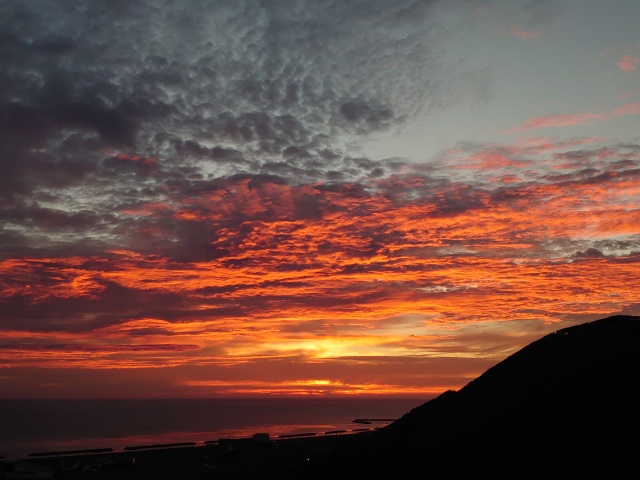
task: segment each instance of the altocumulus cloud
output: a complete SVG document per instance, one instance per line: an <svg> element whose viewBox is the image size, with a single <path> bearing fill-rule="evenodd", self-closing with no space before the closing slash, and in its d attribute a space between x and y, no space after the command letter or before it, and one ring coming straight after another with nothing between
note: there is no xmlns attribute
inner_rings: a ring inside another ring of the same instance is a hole
<svg viewBox="0 0 640 480"><path fill-rule="evenodd" d="M172 245L209 236L207 228L178 221L172 216L149 221L121 214L156 205L156 212L182 208L180 197L219 188L216 180L234 175L277 175L277 182L298 183L361 181L392 173L394 164L350 156L347 145L372 133L394 129L416 115L454 103L452 78L468 81L474 75L452 75L454 68L440 63L435 39L444 32L433 19L436 1L217 1L102 1L68 2L6 1L0 6L2 23L0 94L2 219L9 225L2 233L2 244L25 252L44 247L64 252L89 253L114 244L136 249L135 232L150 231L154 226L171 231Z"/></svg>
<svg viewBox="0 0 640 480"><path fill-rule="evenodd" d="M368 153L369 140L386 138L459 103L486 101L491 73L477 59L455 58L456 34L486 13L481 28L496 24L495 32L543 32L555 14L553 1L474 2L465 0L237 1L4 1L0 3L0 332L0 368L43 366L55 377L5 376L4 393L42 387L46 393L59 373L61 394L68 395L74 378L106 388L113 368L127 370L128 387L147 395L149 385L199 385L225 392L259 392L286 386L294 393L317 385L329 392L437 392L460 385L560 319L592 318L611 311L637 311L640 250L638 195L640 145L597 137L520 139L509 145L472 138L455 126L453 146L424 161ZM635 102L586 117L541 110L517 121L517 132L568 130L580 123L603 125L630 120L637 110ZM152 366L181 369L151 374ZM542 35L517 44L533 45ZM437 376L423 373L437 365Z"/></svg>

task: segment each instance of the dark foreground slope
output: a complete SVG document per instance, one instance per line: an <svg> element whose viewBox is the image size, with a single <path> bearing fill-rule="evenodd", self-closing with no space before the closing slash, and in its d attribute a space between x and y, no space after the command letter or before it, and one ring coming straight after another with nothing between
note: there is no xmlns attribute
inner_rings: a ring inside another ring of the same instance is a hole
<svg viewBox="0 0 640 480"><path fill-rule="evenodd" d="M412 478L416 475L482 473L514 477L553 473L581 473L637 471L640 452L640 317L615 316L557 331L529 345L495 366L457 392L449 391L414 409L392 424L340 452L335 452L312 467L299 478L357 478L366 475L376 478Z"/></svg>
<svg viewBox="0 0 640 480"><path fill-rule="evenodd" d="M534 342L493 367L458 391L448 391L409 412L383 429L362 434L281 442L268 447L225 452L222 448L197 447L135 454L136 462L124 454L106 457L116 461L113 469L96 471L62 471L56 459L49 462L55 472L54 478L95 480L114 479L122 480L163 479L195 480L204 479L334 479L383 478L400 479L480 476L492 478L521 478L571 476L618 478L636 476L640 459L640 317L615 316L557 331Z"/></svg>

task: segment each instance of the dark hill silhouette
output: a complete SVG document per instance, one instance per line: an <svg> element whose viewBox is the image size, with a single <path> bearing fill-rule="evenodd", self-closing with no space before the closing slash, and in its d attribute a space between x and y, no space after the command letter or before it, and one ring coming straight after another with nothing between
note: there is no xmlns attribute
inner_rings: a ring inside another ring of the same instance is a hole
<svg viewBox="0 0 640 480"><path fill-rule="evenodd" d="M413 478L417 476L476 474L481 473L501 477L519 478L539 474L594 474L599 471L607 472L609 479L614 472L636 471L640 450L640 316L614 316L556 331L532 343L493 367L458 391L448 391L416 408L388 426L357 441L348 447L325 456L297 473L302 478Z"/></svg>
<svg viewBox="0 0 640 480"><path fill-rule="evenodd" d="M614 316L556 331L530 344L493 367L458 391L448 391L414 409L382 429L361 434L295 440L282 445L217 454L207 447L176 449L165 451L137 452L135 465L126 461L130 452L113 456L128 468L68 476L58 470L54 478L157 480L244 479L278 480L293 479L389 479L489 477L494 479L603 477L607 479L636 478L640 453L640 316ZM88 457L83 455L79 460L87 462Z"/></svg>

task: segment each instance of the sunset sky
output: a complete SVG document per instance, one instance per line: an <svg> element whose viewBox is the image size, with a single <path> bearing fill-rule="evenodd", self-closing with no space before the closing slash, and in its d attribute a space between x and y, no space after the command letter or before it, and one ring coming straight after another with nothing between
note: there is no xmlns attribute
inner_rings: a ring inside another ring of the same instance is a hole
<svg viewBox="0 0 640 480"><path fill-rule="evenodd" d="M640 8L639 0L76 0L0 0L0 398L202 397L272 395L402 395L425 399L462 386L522 347L558 329L616 314L640 315Z"/></svg>

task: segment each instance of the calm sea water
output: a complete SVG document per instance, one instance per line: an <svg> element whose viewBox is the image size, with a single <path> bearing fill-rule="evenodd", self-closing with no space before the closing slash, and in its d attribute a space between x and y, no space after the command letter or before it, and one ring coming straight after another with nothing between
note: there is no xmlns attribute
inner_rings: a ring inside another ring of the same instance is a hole
<svg viewBox="0 0 640 480"><path fill-rule="evenodd" d="M150 445L181 442L202 442L228 438L244 438L259 432L267 432L273 438L286 434L314 433L323 434L336 430L351 430L370 426L351 422L357 418L396 419L427 400L399 398L351 398L177 399L125 400L0 400L0 454L9 459L32 453L99 448L112 448L117 451L129 446ZM369 427L384 426L383 422Z"/></svg>

